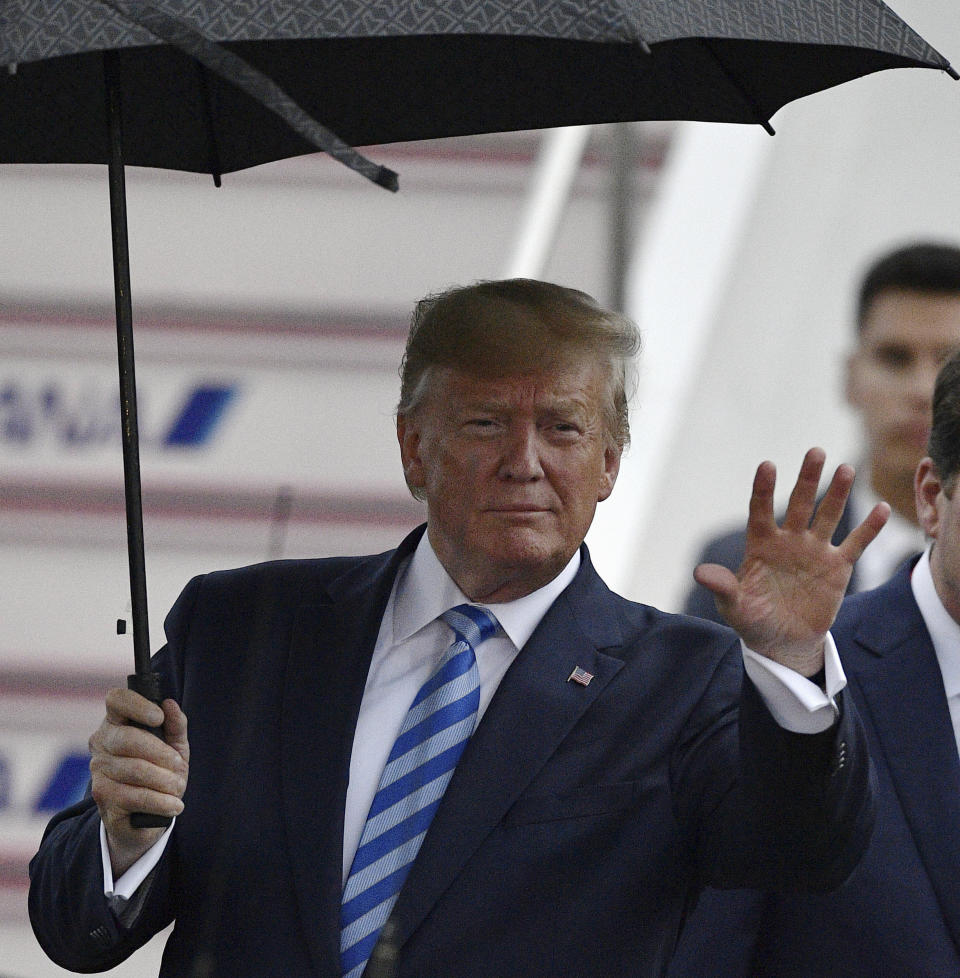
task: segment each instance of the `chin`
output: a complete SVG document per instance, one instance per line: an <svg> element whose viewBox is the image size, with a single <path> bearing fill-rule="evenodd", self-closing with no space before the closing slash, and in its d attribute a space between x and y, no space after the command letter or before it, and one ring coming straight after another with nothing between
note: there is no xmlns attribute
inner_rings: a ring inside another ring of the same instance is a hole
<svg viewBox="0 0 960 978"><path fill-rule="evenodd" d="M490 554L491 559L502 564L533 569L540 567L546 568L559 563L561 568L565 562L563 557L564 549L557 541L523 538L523 535L511 535L512 539L499 541Z"/></svg>

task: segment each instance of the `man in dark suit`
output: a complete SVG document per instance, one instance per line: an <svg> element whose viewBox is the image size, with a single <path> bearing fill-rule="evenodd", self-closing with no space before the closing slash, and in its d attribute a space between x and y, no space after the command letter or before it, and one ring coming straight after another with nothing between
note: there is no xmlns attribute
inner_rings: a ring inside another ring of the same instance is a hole
<svg viewBox="0 0 960 978"><path fill-rule="evenodd" d="M926 449L931 395L938 368L960 344L960 248L946 244L923 242L894 249L873 263L862 280L857 301L856 344L846 363L846 399L862 421L864 448L858 478L836 532L841 540L881 498L893 508L888 524L854 571L849 584L850 593L875 587L887 580L904 558L923 549L923 536L914 508L913 474ZM732 569L739 567L744 554L744 530L740 528L708 541L697 563L717 563ZM686 599L683 612L721 622L712 594L700 585L693 585Z"/></svg>
<svg viewBox="0 0 960 978"><path fill-rule="evenodd" d="M960 357L956 355L940 371L934 393L929 451L915 471L915 504L919 522L933 542L921 556L904 564L887 584L845 600L832 630L850 682L850 691L864 719L879 781L876 829L866 855L848 881L834 893L813 895L708 892L684 938L672 973L678 978L941 978L960 976L960 604Z"/></svg>
<svg viewBox="0 0 960 978"><path fill-rule="evenodd" d="M805 459L782 528L773 519L774 467L762 463L754 482L747 557L739 576L719 566L700 570L740 634L627 601L604 587L582 543L598 503L610 495L627 435L626 367L639 346L635 326L578 291L515 279L456 289L418 304L404 360L396 427L406 482L427 504L427 523L390 553L373 557L281 562L207 575L190 582L166 621L167 643L155 659L170 696L158 707L128 689L108 692L106 718L91 739L92 798L54 818L31 866L30 917L46 953L66 967L87 971L110 968L173 919L162 975L357 978L389 959L400 978L662 976L686 912L703 882L830 889L850 874L873 822L868 757L828 630L854 563L888 516L882 503L836 548L830 542L854 473L841 465L819 507L814 504L824 453L813 448ZM131 811L176 817L170 828L133 828ZM130 723L163 724L166 743Z"/></svg>

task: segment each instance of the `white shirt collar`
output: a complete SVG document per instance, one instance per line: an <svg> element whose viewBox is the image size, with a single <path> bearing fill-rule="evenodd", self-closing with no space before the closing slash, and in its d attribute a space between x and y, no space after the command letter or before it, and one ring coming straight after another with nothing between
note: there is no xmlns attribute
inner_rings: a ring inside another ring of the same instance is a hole
<svg viewBox="0 0 960 978"><path fill-rule="evenodd" d="M947 698L960 694L960 623L954 620L944 607L936 591L929 562L930 548L928 548L915 566L911 578L911 588L932 641L942 675Z"/></svg>
<svg viewBox="0 0 960 978"><path fill-rule="evenodd" d="M395 590L392 644L404 641L422 628L430 624L449 608L469 601L441 564L429 541L428 534L424 533L413 555L399 573ZM484 604L496 617L504 631L517 649L521 649L555 600L573 579L580 565L579 549L556 578L543 587L521 598L508 602Z"/></svg>

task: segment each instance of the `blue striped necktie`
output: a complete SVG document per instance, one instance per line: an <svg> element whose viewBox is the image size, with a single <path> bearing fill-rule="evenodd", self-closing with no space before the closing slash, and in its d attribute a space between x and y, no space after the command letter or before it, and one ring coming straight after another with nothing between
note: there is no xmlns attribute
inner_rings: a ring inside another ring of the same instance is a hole
<svg viewBox="0 0 960 978"><path fill-rule="evenodd" d="M414 699L389 756L363 830L342 897L341 920L341 968L344 978L359 978L401 888L460 757L476 725L479 702L479 678L474 650L499 627L495 618L484 609L466 603L446 612L441 616L455 633L455 640Z"/></svg>

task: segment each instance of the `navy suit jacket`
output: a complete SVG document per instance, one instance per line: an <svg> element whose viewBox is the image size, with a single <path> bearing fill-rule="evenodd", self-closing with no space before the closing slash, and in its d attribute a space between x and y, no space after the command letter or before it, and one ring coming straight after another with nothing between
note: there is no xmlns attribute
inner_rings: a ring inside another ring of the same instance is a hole
<svg viewBox="0 0 960 978"><path fill-rule="evenodd" d="M702 883L830 887L845 879L867 839L872 821L868 758L854 711L844 709L840 724L820 736L804 737L778 729L748 682L743 690L740 649L732 631L629 602L607 590L584 548L577 578L559 596L510 668L466 749L395 906L400 941L399 978L538 978L663 975L685 915ZM413 550L422 528L393 553L373 557L281 562L207 575L191 582L170 613L157 664L190 719L191 767L185 802L164 857L143 891L139 916L129 930L119 925L103 900L96 812L88 801L55 817L31 866L30 913L38 937L52 959L79 971L110 968L175 917L161 970L164 976L188 976L196 953L212 953L215 974L237 978L337 978L344 803L354 729L372 651L399 561ZM595 677L585 686L567 680L577 665ZM239 771L239 792L225 772Z"/></svg>
<svg viewBox="0 0 960 978"><path fill-rule="evenodd" d="M722 534L708 541L701 552L694 566L704 563L716 563L736 572L742 562L745 553L746 535L745 527L737 530ZM683 607L683 613L705 619L722 623L722 619L717 609L712 592L694 581L689 591ZM852 514L849 506L844 509L832 538L835 545L841 542L854 527ZM847 585L847 594L855 593L858 589L856 566Z"/></svg>
<svg viewBox="0 0 960 978"><path fill-rule="evenodd" d="M678 978L920 978L956 978L960 973L960 761L943 685L933 646L909 585L912 565L906 565L884 586L847 599L832 630L848 676L850 692L864 720L878 777L876 830L865 857L845 885L833 893L815 895L706 892L685 933L671 974Z"/></svg>

